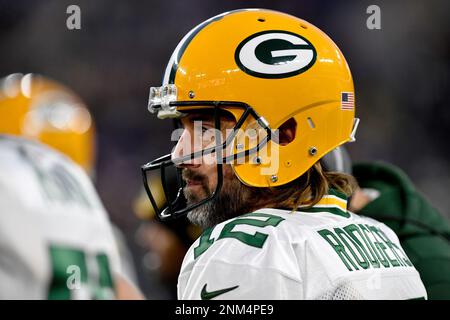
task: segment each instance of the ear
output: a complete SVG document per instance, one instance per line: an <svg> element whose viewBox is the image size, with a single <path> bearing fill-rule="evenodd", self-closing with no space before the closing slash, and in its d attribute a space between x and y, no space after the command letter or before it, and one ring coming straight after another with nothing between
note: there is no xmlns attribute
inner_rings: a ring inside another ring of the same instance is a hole
<svg viewBox="0 0 450 320"><path fill-rule="evenodd" d="M278 130L279 130L279 145L283 146L287 145L293 141L295 139L297 124L294 118L290 118L281 125Z"/></svg>

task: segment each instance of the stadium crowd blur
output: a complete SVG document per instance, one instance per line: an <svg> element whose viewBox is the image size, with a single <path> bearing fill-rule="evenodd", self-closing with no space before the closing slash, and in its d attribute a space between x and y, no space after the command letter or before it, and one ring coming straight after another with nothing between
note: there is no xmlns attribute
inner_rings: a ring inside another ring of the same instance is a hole
<svg viewBox="0 0 450 320"><path fill-rule="evenodd" d="M135 213L146 208L136 200L142 189L140 166L146 162L170 151L169 143L172 127L169 122L158 121L147 112L148 87L160 83L169 56L182 36L193 26L209 17L224 11L248 7L263 7L287 12L311 22L328 33L338 44L351 66L356 88L357 116L362 119L356 142L347 147L354 160L383 160L401 167L431 203L450 219L450 169L448 141L450 125L449 90L449 2L445 0L421 1L302 1L298 0L260 1L221 1L217 0L163 1L61 1L57 0L23 1L0 0L0 78L15 72L40 73L63 83L79 95L90 109L97 128L97 156L95 184L112 220L124 233L136 265L139 285L148 298L174 298L173 270L158 278L159 271L167 264L160 253L172 246L184 246L190 241L187 234L183 240L174 239L154 222L142 223ZM77 4L81 10L81 30L68 30L66 26L66 8L71 4ZM381 30L370 30L366 27L367 7L376 3L381 9ZM174 255L181 259L183 252L176 248Z"/></svg>

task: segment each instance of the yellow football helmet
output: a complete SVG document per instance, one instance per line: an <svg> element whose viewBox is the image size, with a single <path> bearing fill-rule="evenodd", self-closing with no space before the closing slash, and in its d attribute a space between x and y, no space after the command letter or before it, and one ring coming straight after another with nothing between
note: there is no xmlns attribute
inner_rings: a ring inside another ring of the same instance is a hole
<svg viewBox="0 0 450 320"><path fill-rule="evenodd" d="M144 182L151 201L162 219L183 214L204 203L220 191L221 176L215 194L196 205L185 208L178 199L182 193L178 191L176 199L152 195L151 188L171 189L152 175L147 173L156 171L164 177L169 166L203 155L207 152L215 152L220 159L225 149L231 146L232 156L222 159L232 165L234 172L241 182L251 187L275 187L289 183L303 174L323 156L336 147L354 139L358 121L355 117L355 105L353 81L348 64L336 44L324 33L312 24L290 15L270 10L256 9L244 9L221 14L203 22L190 31L180 42L169 60L161 87L152 87L150 93L149 110L160 118L174 118L183 116L187 111L206 108L226 110L233 115L237 122L234 133L221 145L222 149L216 146L200 153L195 153L181 159L171 159L169 155L158 159L143 166ZM296 137L287 145L278 145L276 129L291 118L296 122ZM252 139L249 129L254 130L256 138Z"/></svg>
<svg viewBox="0 0 450 320"><path fill-rule="evenodd" d="M40 75L30 74L25 75L17 73L0 79L0 133L4 133L22 136L38 140L53 147L66 154L85 169L89 174L93 174L95 153L94 127L90 113L85 105L77 95L67 88L58 83Z"/></svg>

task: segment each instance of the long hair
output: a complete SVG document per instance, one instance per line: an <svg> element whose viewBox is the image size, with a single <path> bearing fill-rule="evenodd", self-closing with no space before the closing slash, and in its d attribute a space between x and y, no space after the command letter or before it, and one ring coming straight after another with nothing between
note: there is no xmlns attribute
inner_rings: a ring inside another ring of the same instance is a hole
<svg viewBox="0 0 450 320"><path fill-rule="evenodd" d="M330 188L336 189L349 197L357 188L357 184L354 177L340 172L327 172L323 170L320 162L316 162L309 170L293 181L283 186L268 188L251 188L251 192L254 199L261 199L259 205L263 205L281 208L289 208L295 211L300 205L304 206L311 207L320 201Z"/></svg>

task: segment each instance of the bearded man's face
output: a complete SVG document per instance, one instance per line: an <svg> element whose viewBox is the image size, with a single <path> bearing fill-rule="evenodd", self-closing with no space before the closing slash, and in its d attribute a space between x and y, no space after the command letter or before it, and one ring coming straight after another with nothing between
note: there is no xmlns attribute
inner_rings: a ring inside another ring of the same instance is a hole
<svg viewBox="0 0 450 320"><path fill-rule="evenodd" d="M249 209L247 204L250 197L250 193L249 188L242 184L234 174L230 164L222 164L223 182L222 187L218 196L188 213L188 219L193 223L205 229L214 226L219 223L242 214L246 213ZM215 160L215 155L211 154L208 162L203 158L193 159L178 166L182 168L182 178L187 183L183 191L189 205L194 204L212 195L216 188L217 184L217 163ZM181 120L183 132L172 154L172 158L180 157L199 150L204 149L206 145L214 141L214 137L208 136L208 131L215 128L212 115L192 113L185 117ZM223 139L225 139L225 130L234 127L236 121L229 119L221 119L221 126L223 133ZM202 144L197 142L202 140Z"/></svg>

